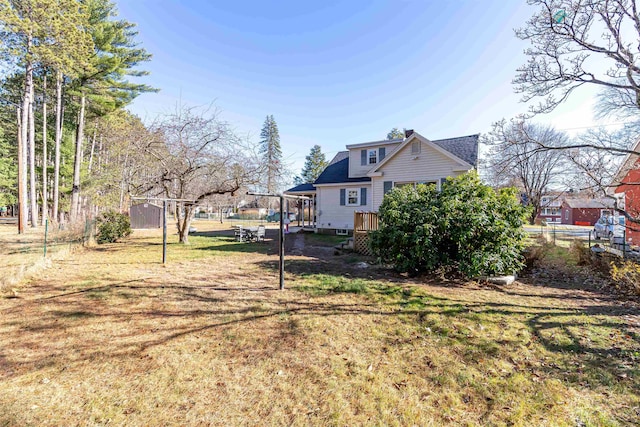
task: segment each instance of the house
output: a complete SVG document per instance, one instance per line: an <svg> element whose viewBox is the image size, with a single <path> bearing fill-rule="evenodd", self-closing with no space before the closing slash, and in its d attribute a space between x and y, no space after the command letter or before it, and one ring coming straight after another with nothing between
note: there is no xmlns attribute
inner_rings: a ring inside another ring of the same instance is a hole
<svg viewBox="0 0 640 427"><path fill-rule="evenodd" d="M359 143L346 146L347 150L339 152L312 185L304 184L288 190L286 194L305 196L314 201L313 206L315 221L312 228L322 233L349 234L353 231L354 211L377 211L385 194L394 187L423 183L434 184L439 188L446 178L459 175L476 168L478 155L478 143L479 135L473 135L432 141L411 130L406 130L406 138Z"/></svg>
<svg viewBox="0 0 640 427"><path fill-rule="evenodd" d="M625 211L634 218L640 218L640 155L629 153L626 157L618 171L612 183L613 193L621 199L620 203ZM635 224L626 220L626 230L627 240L636 245L640 244L640 224ZM640 153L640 139L633 149L636 153Z"/></svg>
<svg viewBox="0 0 640 427"><path fill-rule="evenodd" d="M540 208L536 219L539 221L543 220L549 224L561 224L562 220L562 212L561 207L563 200L561 196L564 193L547 193L542 196L540 202Z"/></svg>
<svg viewBox="0 0 640 427"><path fill-rule="evenodd" d="M589 198L580 198L576 197L572 198L567 197L562 200L561 208L562 214L561 224L566 224L588 226L593 226L601 216L614 214L615 210L614 200L609 198L601 198L597 199Z"/></svg>

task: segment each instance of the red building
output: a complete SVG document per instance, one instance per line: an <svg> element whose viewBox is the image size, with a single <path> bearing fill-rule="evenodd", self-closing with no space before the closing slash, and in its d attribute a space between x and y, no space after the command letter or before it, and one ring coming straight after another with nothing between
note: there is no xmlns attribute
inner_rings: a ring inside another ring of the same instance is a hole
<svg viewBox="0 0 640 427"><path fill-rule="evenodd" d="M593 226L598 219L604 215L611 215L614 211L614 200L605 198L603 199L576 198L565 198L562 203L561 209L562 213L562 224L566 224L588 226Z"/></svg>
<svg viewBox="0 0 640 427"><path fill-rule="evenodd" d="M614 192L617 194L621 194L624 199L624 208L627 213L635 218L640 218L640 156L637 154L629 154L623 163L615 178L613 185L615 187ZM640 244L640 224L633 223L627 220L626 225L627 240L636 245ZM637 153L640 152L640 139L633 150Z"/></svg>

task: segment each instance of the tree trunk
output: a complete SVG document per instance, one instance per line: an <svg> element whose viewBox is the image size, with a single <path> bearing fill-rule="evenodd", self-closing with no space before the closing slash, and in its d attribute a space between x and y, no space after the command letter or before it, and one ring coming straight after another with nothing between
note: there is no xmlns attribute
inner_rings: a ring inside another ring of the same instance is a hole
<svg viewBox="0 0 640 427"><path fill-rule="evenodd" d="M91 145L90 154L88 162L88 173L90 174L92 170L92 166L94 157L94 153L96 144L97 124L96 126L93 133Z"/></svg>
<svg viewBox="0 0 640 427"><path fill-rule="evenodd" d="M189 244L188 238L189 234L188 230L190 226L191 218L194 205L191 204L187 205L181 203L176 205L176 209L177 225L179 238L179 242L185 244ZM184 216L181 215L180 208L182 204L184 207Z"/></svg>
<svg viewBox="0 0 640 427"><path fill-rule="evenodd" d="M48 199L47 176L48 157L47 154L47 102L46 98L47 94L46 79L46 74L43 79L43 105L42 109L43 113L42 136L42 157L43 161L42 166L42 225L44 226L46 222L48 214Z"/></svg>
<svg viewBox="0 0 640 427"><path fill-rule="evenodd" d="M56 80L56 106L55 127L56 125L55 134L55 150L54 173L53 205L52 215L55 221L59 221L59 188L60 166L60 154L62 134L62 73L58 70Z"/></svg>
<svg viewBox="0 0 640 427"><path fill-rule="evenodd" d="M34 93L33 76L31 71L29 78L31 80L30 85L30 93L28 111L28 125L29 129L28 134L29 156L29 194L30 202L31 224L31 228L37 228L38 224L38 217L39 217L36 194L36 178L35 155L35 128L34 105Z"/></svg>
<svg viewBox="0 0 640 427"><path fill-rule="evenodd" d="M79 200L81 172L82 152L84 129L85 101L85 96L84 93L81 97L81 102L76 134L76 144L75 151L74 170L70 213L72 221L77 221L79 218Z"/></svg>
<svg viewBox="0 0 640 427"><path fill-rule="evenodd" d="M17 135L18 151L18 169L17 173L18 183L18 233L23 235L26 222L26 192L27 188L26 173L26 159L25 148L26 148L23 131L23 127L24 121L22 113L23 111L19 106L17 109L17 119L18 131Z"/></svg>

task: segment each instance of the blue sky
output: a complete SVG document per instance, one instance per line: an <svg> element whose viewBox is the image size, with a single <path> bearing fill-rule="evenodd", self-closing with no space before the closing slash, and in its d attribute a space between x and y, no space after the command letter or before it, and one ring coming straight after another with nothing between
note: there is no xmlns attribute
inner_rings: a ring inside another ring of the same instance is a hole
<svg viewBox="0 0 640 427"><path fill-rule="evenodd" d="M513 29L523 25L534 10L521 1L442 0L350 1L295 2L283 1L196 1L120 0L118 4L120 17L138 25L140 43L154 56L143 68L151 72L144 82L162 90L156 94L144 94L134 101L130 110L146 120L173 109L179 101L189 105L207 105L213 102L240 134L250 134L257 144L264 117L272 114L278 123L284 155L297 174L311 147L318 143L329 159L347 144L383 139L392 127L415 129L430 140L487 132L492 122L524 112L527 108L513 92L511 83L517 67L526 61L523 51L528 45L514 37ZM592 93L586 90L575 94L571 101L552 114L537 119L565 130L591 125Z"/></svg>

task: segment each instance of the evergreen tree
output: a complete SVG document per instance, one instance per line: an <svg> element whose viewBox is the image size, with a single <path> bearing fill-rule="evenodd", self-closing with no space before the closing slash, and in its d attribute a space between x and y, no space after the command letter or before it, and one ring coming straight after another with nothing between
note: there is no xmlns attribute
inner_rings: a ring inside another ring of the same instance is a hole
<svg viewBox="0 0 640 427"><path fill-rule="evenodd" d="M278 127L273 115L268 115L263 125L260 137L260 154L266 166L266 192L273 193L277 192L279 180L283 173L282 154Z"/></svg>
<svg viewBox="0 0 640 427"><path fill-rule="evenodd" d="M136 66L151 59L151 55L144 49L139 47L135 39L138 34L135 30L135 25L124 20L114 20L118 13L115 6L110 0L84 0L89 16L89 28L95 49L95 54L91 59L91 66L74 81L70 91L81 99L76 130L76 147L72 193L70 210L72 219L77 219L79 214L81 171L86 117L85 108L94 116L102 116L126 105L141 93L157 91L144 84L133 83L126 80L128 76L137 77L147 75L146 71L137 70Z"/></svg>
<svg viewBox="0 0 640 427"><path fill-rule="evenodd" d="M19 229L21 233L27 218L26 212L27 174L26 160L29 146L30 151L31 195L31 225L36 227L37 211L35 204L35 164L34 160L35 146L35 130L33 113L34 91L34 72L36 67L46 64L62 68L88 57L91 42L84 31L86 16L76 0L0 0L0 43L1 57L9 68L24 69L24 85L21 97L21 110L18 119L20 126L18 142L19 147L18 152L18 191L20 218Z"/></svg>
<svg viewBox="0 0 640 427"><path fill-rule="evenodd" d="M9 136L6 130L15 135L16 131L15 126L15 110L11 109L3 109L0 113L0 207L16 203L17 199L17 188L16 184L17 176L17 167L15 160L17 157L17 148L13 140Z"/></svg>
<svg viewBox="0 0 640 427"><path fill-rule="evenodd" d="M324 153L321 152L321 147L318 145L314 145L311 149L309 155L306 156L306 160L298 183L313 183L326 167L328 163L326 160Z"/></svg>

